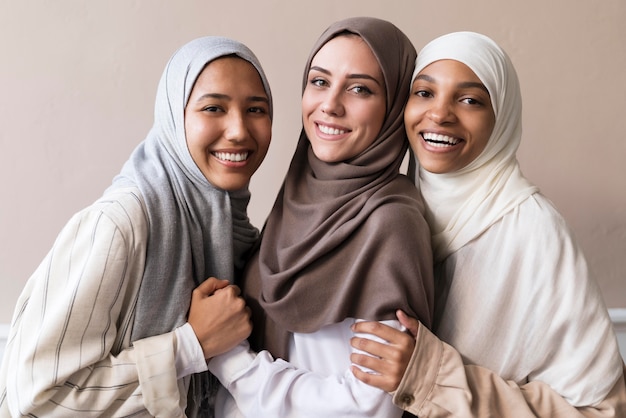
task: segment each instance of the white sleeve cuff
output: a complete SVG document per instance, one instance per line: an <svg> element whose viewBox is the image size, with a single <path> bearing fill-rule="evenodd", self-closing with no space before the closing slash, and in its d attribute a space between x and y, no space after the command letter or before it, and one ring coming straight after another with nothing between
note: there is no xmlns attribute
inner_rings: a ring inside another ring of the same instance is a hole
<svg viewBox="0 0 626 418"><path fill-rule="evenodd" d="M228 387L241 373L246 372L256 358L256 353L252 352L247 341L244 341L226 353L213 357L208 363L208 370L219 379L223 386Z"/></svg>
<svg viewBox="0 0 626 418"><path fill-rule="evenodd" d="M192 374L207 371L207 363L201 346L190 324L187 323L182 326L175 329L175 334L177 341L175 357L175 366L177 374L177 380Z"/></svg>

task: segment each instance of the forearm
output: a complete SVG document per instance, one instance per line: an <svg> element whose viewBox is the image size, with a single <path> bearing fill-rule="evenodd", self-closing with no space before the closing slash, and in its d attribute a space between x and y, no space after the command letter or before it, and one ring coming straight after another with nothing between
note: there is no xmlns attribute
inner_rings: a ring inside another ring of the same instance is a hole
<svg viewBox="0 0 626 418"><path fill-rule="evenodd" d="M478 418L496 416L503 418L545 417L556 418L590 417L599 418L619 417L626 416L626 389L623 378L618 381L609 395L598 405L579 408L574 407L546 384L538 381L531 382L520 386L513 382L504 380L494 373L482 367L464 365L460 354L450 346L442 342L424 327L420 326L415 352L400 385L394 395L394 404L422 418L459 417L474 417Z"/></svg>
<svg viewBox="0 0 626 418"><path fill-rule="evenodd" d="M72 370L66 369L62 364L59 368L55 354L45 357L46 368L40 365L45 361L37 362L37 365L20 355L20 339L9 344L5 352L6 362L3 372L6 385L6 397L3 401L13 416L27 415L53 417L65 417L78 412L116 415L114 411L132 413L145 409L139 390L139 383L132 349L121 351L117 357L109 356L99 362Z"/></svg>
<svg viewBox="0 0 626 418"><path fill-rule="evenodd" d="M356 379L348 369L338 374L324 375L297 368L291 364L280 359L275 360L265 351L258 354L252 353L248 350L247 345L241 345L231 352L213 359L209 364L209 370L214 373L233 396L239 408L245 416L287 416L310 417L327 416L358 417L400 417L403 412L392 404L390 396L385 392L365 384Z"/></svg>

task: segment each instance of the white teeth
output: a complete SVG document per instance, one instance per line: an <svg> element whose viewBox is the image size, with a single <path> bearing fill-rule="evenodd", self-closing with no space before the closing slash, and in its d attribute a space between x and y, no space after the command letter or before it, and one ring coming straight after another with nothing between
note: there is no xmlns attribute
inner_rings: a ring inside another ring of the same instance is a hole
<svg viewBox="0 0 626 418"><path fill-rule="evenodd" d="M429 142L432 146L442 147L456 145L459 141L459 139L448 136L429 132L422 133L423 138Z"/></svg>
<svg viewBox="0 0 626 418"><path fill-rule="evenodd" d="M248 156L248 152L238 153L219 152L215 152L214 154L218 159L227 161L236 162L240 162L246 160Z"/></svg>
<svg viewBox="0 0 626 418"><path fill-rule="evenodd" d="M344 134L346 131L322 125L318 125L319 128L322 133L332 135L337 135Z"/></svg>

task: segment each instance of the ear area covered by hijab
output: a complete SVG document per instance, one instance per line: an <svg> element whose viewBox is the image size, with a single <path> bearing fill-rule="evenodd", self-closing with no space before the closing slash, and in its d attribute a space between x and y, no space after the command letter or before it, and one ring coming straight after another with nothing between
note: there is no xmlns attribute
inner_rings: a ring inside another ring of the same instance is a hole
<svg viewBox="0 0 626 418"><path fill-rule="evenodd" d="M315 44L306 63L303 85L304 90L313 57L328 41L347 32L360 36L371 49L381 68L387 91L385 118L380 132L371 145L354 158L339 163L327 163L318 159L313 152L306 134L302 129L287 175L264 228L261 244L246 269L244 291L253 310L254 328L252 342L256 348L268 348L274 355L282 357L287 355L285 342L290 332L315 332L325 325L342 322L346 317L378 320L395 319L395 310L399 308L407 310L427 323L431 321L432 295L432 265L428 230L421 211L422 203L418 192L407 178L398 172L408 146L403 120L403 108L409 93L409 85L416 55L415 50L408 38L392 23L377 18L357 17L335 22L321 36ZM423 281L419 274L426 271Z"/></svg>
<svg viewBox="0 0 626 418"><path fill-rule="evenodd" d="M422 193L426 207L426 218L432 230L435 260L440 261L479 235L539 189L522 176L516 156L522 133L522 104L520 87L515 69L508 55L488 36L472 32L454 32L437 38L426 45L418 54L412 80L428 65L438 60L449 59L458 61L468 66L483 83L489 92L496 119L493 131L483 152L472 162L457 172L441 174L433 174L420 167L415 180Z"/></svg>

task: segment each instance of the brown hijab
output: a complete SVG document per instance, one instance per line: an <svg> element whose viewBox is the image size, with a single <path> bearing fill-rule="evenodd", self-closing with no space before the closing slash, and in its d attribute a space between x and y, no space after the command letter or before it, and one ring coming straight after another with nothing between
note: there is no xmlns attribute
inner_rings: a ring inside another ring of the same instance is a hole
<svg viewBox="0 0 626 418"><path fill-rule="evenodd" d="M427 325L431 323L433 299L432 258L430 243L430 233L422 214L423 206L418 189L398 171L408 146L403 121L403 108L407 98L416 55L416 51L406 36L391 23L379 19L359 17L343 20L330 26L317 41L307 61L303 82L305 88L312 59L322 46L331 39L346 32L359 35L372 50L381 67L386 87L386 115L379 135L367 149L352 159L338 163L327 163L316 158L303 129L285 180L264 228L262 239L245 272L242 287L253 312L254 330L250 341L255 349L269 349L274 356L286 358L289 332L309 333L347 318L378 320L395 319L395 309L402 309Z"/></svg>

